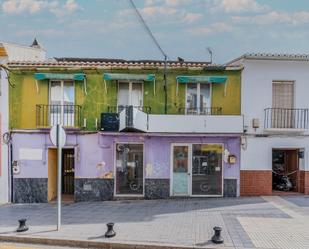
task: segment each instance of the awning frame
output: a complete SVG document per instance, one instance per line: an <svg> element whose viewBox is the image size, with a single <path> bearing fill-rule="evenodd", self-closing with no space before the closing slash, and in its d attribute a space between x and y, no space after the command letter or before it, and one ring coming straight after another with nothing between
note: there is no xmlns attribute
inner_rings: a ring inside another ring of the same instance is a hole
<svg viewBox="0 0 309 249"><path fill-rule="evenodd" d="M39 87L38 80L68 80L79 81L83 81L84 87L84 92L86 96L87 94L87 85L86 74L84 73L67 74L53 73L35 73L34 75L37 93L39 93Z"/></svg>
<svg viewBox="0 0 309 249"><path fill-rule="evenodd" d="M132 74L114 73L104 73L103 75L104 87L106 95L107 93L107 85L106 80L116 80L117 82L121 81L126 82L135 82L144 81L142 82L148 81L152 81L154 85L153 87L153 91L154 97L156 94L156 78L154 74Z"/></svg>
<svg viewBox="0 0 309 249"><path fill-rule="evenodd" d="M176 79L176 96L178 96L179 90L179 83L200 83L204 84L202 83L216 84L214 83L220 84L224 83L225 84L224 89L224 96L226 96L227 86L227 81L228 83L227 76L203 76L197 75L199 76L194 76L188 75L190 76L177 76Z"/></svg>

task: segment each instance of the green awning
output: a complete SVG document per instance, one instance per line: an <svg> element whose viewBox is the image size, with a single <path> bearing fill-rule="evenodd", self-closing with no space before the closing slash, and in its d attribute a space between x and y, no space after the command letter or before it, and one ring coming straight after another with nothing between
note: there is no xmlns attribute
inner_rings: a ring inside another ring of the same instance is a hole
<svg viewBox="0 0 309 249"><path fill-rule="evenodd" d="M150 81L154 81L155 79L155 75L153 74L130 74L112 73L104 73L103 75L103 79L106 80L133 80Z"/></svg>
<svg viewBox="0 0 309 249"><path fill-rule="evenodd" d="M86 75L83 73L68 74L52 73L35 73L34 76L36 83L37 92L39 92L38 82L36 81L41 80L66 80L83 81L84 83L84 91L86 96L87 94L87 90Z"/></svg>
<svg viewBox="0 0 309 249"><path fill-rule="evenodd" d="M85 79L85 75L84 73L68 74L49 73L35 73L34 76L36 80L56 79L61 80L67 80L84 81Z"/></svg>
<svg viewBox="0 0 309 249"><path fill-rule="evenodd" d="M219 84L224 83L225 85L224 92L224 96L226 96L227 84L227 76L202 76L198 75L196 76L177 76L176 79L177 84L176 87L176 95L178 95L179 82L180 83L206 83Z"/></svg>
<svg viewBox="0 0 309 249"><path fill-rule="evenodd" d="M176 78L177 82L182 83L225 83L227 79L227 77L225 76L177 76Z"/></svg>
<svg viewBox="0 0 309 249"><path fill-rule="evenodd" d="M131 74L113 73L104 73L103 76L103 78L105 86L105 90L106 94L107 92L106 80L114 80L133 81L152 81L154 84L154 86L153 91L155 96L156 83L155 85L155 75L153 74Z"/></svg>

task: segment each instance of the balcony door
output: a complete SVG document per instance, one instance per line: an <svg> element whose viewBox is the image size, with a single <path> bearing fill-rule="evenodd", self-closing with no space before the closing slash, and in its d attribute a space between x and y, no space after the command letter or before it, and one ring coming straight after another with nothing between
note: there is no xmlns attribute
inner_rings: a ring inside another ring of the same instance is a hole
<svg viewBox="0 0 309 249"><path fill-rule="evenodd" d="M211 110L211 84L205 83L189 83L187 84L186 93L186 114L208 115Z"/></svg>
<svg viewBox="0 0 309 249"><path fill-rule="evenodd" d="M120 111L126 106L132 106L142 108L143 104L143 83L139 82L119 82L118 85L118 96L117 101L118 111Z"/></svg>
<svg viewBox="0 0 309 249"><path fill-rule="evenodd" d="M272 116L272 128L293 128L294 126L294 114L293 110L294 106L294 82L292 81L273 81L272 88L272 105L273 109Z"/></svg>
<svg viewBox="0 0 309 249"><path fill-rule="evenodd" d="M74 82L65 80L52 80L50 82L49 111L49 118L50 122L49 122L51 126L55 125L59 123L65 126L74 126L74 105L75 97Z"/></svg>

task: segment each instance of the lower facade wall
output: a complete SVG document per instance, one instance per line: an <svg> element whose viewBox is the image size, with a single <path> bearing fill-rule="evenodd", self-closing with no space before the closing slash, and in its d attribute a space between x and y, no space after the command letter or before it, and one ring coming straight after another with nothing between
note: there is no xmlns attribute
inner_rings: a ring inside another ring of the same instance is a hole
<svg viewBox="0 0 309 249"><path fill-rule="evenodd" d="M74 199L76 202L85 201L102 201L111 200L113 199L114 187L114 180L112 179L100 179L80 178L76 178L74 181L74 188L75 186L74 195Z"/></svg>
<svg viewBox="0 0 309 249"><path fill-rule="evenodd" d="M271 195L272 193L272 171L268 170L241 170L240 173L240 195L243 196L252 196L267 195Z"/></svg>
<svg viewBox="0 0 309 249"><path fill-rule="evenodd" d="M302 193L306 194L307 196L309 193L309 171L300 171L299 174L299 192Z"/></svg>
<svg viewBox="0 0 309 249"><path fill-rule="evenodd" d="M47 198L48 180L47 178L15 178L13 181L13 197L14 203L45 203L47 202Z"/></svg>

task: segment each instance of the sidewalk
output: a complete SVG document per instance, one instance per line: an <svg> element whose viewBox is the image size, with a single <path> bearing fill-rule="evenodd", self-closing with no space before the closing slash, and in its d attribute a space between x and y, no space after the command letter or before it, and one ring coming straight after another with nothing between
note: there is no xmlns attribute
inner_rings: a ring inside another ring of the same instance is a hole
<svg viewBox="0 0 309 249"><path fill-rule="evenodd" d="M63 204L63 223L61 231L56 231L56 218L57 211L56 204L26 204L4 205L0 206L0 240L23 241L27 240L38 243L49 243L55 245L76 245L76 241L80 241L79 247L124 248L148 248L162 247L197 248L276 248L309 249L309 226L308 222L309 210L309 198L305 196L283 197L231 198L181 199L173 200L153 200L149 201L143 200L81 203ZM221 226L223 230L224 245L215 245L210 241L214 226ZM20 218L27 218L30 230L19 235L15 232ZM108 222L115 222L116 237L109 239L103 237Z"/></svg>

